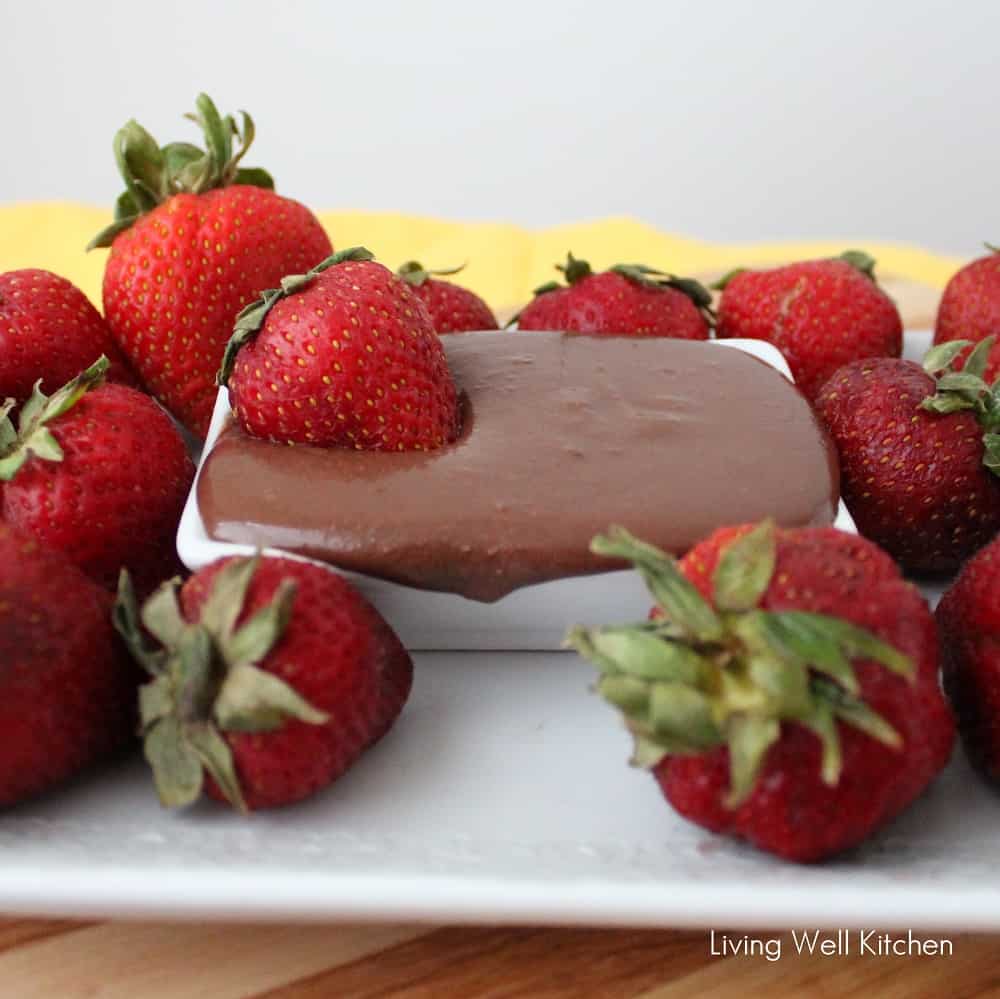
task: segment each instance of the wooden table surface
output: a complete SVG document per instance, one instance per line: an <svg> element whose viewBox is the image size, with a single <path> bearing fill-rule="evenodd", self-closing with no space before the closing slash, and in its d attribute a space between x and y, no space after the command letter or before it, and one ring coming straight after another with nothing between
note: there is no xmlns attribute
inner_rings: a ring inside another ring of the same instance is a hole
<svg viewBox="0 0 1000 999"><path fill-rule="evenodd" d="M263 996L273 999L381 999L402 995L432 999L527 996L536 999L599 997L607 999L754 996L768 997L855 996L871 999L1000 996L1000 937L976 936L955 937L952 957L784 957L773 963L763 958L711 957L707 933L663 931L548 930L525 928L445 928L329 926L215 926L13 921L0 923L0 995L14 999L241 999Z"/></svg>
<svg viewBox="0 0 1000 999"><path fill-rule="evenodd" d="M90 999L165 999L169 997L216 999L326 999L330 997L540 997L716 997L765 994L771 999L802 996L957 997L1000 996L1000 936L955 936L951 957L797 956L786 933L781 959L712 956L708 932L359 925L205 925L0 919L0 999ZM934 290L889 281L909 329L932 324L936 298Z"/></svg>

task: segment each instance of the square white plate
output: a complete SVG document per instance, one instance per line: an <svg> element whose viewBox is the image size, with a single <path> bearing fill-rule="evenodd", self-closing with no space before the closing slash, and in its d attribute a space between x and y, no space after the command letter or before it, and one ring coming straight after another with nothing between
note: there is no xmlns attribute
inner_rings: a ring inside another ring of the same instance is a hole
<svg viewBox="0 0 1000 999"><path fill-rule="evenodd" d="M958 761L909 812L865 848L834 863L808 868L787 864L688 825L667 807L650 775L628 768L629 741L612 711L588 690L594 671L570 653L448 653L418 654L413 696L395 729L332 788L303 805L246 819L207 802L179 815L160 811L141 760L91 777L0 819L0 911L40 914L285 920L356 919L662 926L846 926L1000 930L1000 881L996 873L1000 802Z"/></svg>
<svg viewBox="0 0 1000 999"><path fill-rule="evenodd" d="M0 817L0 910L26 914L264 920L359 919L698 927L851 926L950 930L1000 929L1000 878L996 877L1000 800L971 774L960 754L922 800L867 846L832 863L808 868L786 864L687 824L664 803L651 776L627 767L628 740L614 713L589 692L594 670L570 653L419 653L413 695L396 728L330 790L297 807L245 819L208 802L176 815L160 810L141 760L127 761Z"/></svg>

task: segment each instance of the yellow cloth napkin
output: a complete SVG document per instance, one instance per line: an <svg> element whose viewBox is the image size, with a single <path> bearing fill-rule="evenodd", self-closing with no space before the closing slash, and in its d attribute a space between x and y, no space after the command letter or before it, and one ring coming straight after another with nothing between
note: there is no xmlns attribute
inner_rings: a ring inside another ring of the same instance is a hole
<svg viewBox="0 0 1000 999"><path fill-rule="evenodd" d="M555 277L554 264L563 260L569 250L599 269L618 263L642 263L685 276L714 275L738 266L762 265L834 255L853 245L846 242L776 243L719 245L668 234L629 218L612 218L535 230L499 223L463 223L384 213L326 212L318 213L337 249L361 244L372 250L380 261L393 268L408 259L417 259L427 267L442 268L468 262L460 281L480 294L498 311L506 312L527 302L533 288ZM107 210L71 203L25 203L0 206L0 272L27 267L45 268L69 278L100 305L100 285L106 251L83 252L85 244L110 218ZM865 243L860 246L877 258L879 279L905 280L940 290L962 262L906 245Z"/></svg>

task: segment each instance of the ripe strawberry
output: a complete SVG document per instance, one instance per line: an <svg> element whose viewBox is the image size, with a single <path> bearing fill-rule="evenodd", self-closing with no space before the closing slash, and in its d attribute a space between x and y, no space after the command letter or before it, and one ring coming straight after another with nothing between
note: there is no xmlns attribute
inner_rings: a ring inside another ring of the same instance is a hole
<svg viewBox="0 0 1000 999"><path fill-rule="evenodd" d="M7 524L0 523L0 706L0 808L46 790L111 754L129 741L135 728L134 696L138 678L111 628L111 595L90 580L58 552L52 551Z"/></svg>
<svg viewBox="0 0 1000 999"><path fill-rule="evenodd" d="M910 572L949 573L1000 530L1000 408L998 397L980 378L992 341L985 341L969 356L962 372L951 367L967 341L957 341L932 349L925 359L923 369L914 362L886 357L856 361L841 368L821 390L814 404L836 444L840 459L842 496L861 533L884 547Z"/></svg>
<svg viewBox="0 0 1000 999"><path fill-rule="evenodd" d="M36 381L51 389L68 381L103 354L109 359L108 379L130 385L136 383L101 316L82 292L66 279L45 270L27 269L0 273L0 399L9 398L22 402L28 398Z"/></svg>
<svg viewBox="0 0 1000 999"><path fill-rule="evenodd" d="M392 726L408 696L413 675L410 657L386 622L343 578L322 567L296 560L258 557L222 559L197 572L182 587L178 604L176 580L163 585L145 604L140 615L127 575L122 577L115 623L135 656L153 678L139 693L146 754L163 804L170 807L193 803L202 790L245 811L274 807L301 800L331 783ZM164 648L152 649L145 639L148 631Z"/></svg>
<svg viewBox="0 0 1000 999"><path fill-rule="evenodd" d="M802 262L765 271L736 270L714 286L722 289L716 331L719 338L741 337L766 340L776 346L787 360L797 386L812 401L825 381L841 366L855 359L879 356L899 357L902 349L902 321L893 301L878 287L874 275L875 260L860 251L846 251L840 258Z"/></svg>
<svg viewBox="0 0 1000 999"><path fill-rule="evenodd" d="M945 688L958 718L959 730L969 759L982 774L995 784L1000 784L1000 537L982 549L966 563L955 581L940 601L936 613L943 650L943 676Z"/></svg>
<svg viewBox="0 0 1000 999"><path fill-rule="evenodd" d="M818 860L859 844L917 798L949 760L955 725L938 685L938 649L933 618L925 601L874 546L830 528L777 529L768 523L716 532L689 552L680 563L620 529L594 540L593 551L634 562L656 600L659 616L644 624L571 631L568 641L601 669L598 691L623 712L636 743L635 763L651 768L667 799L685 817L716 832L732 834L785 858L803 862Z"/></svg>
<svg viewBox="0 0 1000 999"><path fill-rule="evenodd" d="M409 261L398 268L397 275L413 289L415 295L424 303L437 334L471 331L495 330L499 327L495 317L483 299L470 290L450 282L439 280L440 276L449 276L459 273L464 267L432 271L426 270L417 261Z"/></svg>
<svg viewBox="0 0 1000 999"><path fill-rule="evenodd" d="M429 450L454 440L460 427L457 396L442 346L423 304L406 284L377 262L366 248L354 248L335 254L305 274L288 277L240 314L220 371L220 383L229 386L232 405L240 425L249 434L274 441L375 450Z"/></svg>
<svg viewBox="0 0 1000 999"><path fill-rule="evenodd" d="M1000 248L986 244L991 253L962 267L948 282L939 305L935 326L934 343L939 344L956 340L978 342L989 336L1000 336ZM992 383L1000 374L1000 344L995 343L990 353L983 376L985 380Z"/></svg>
<svg viewBox="0 0 1000 999"><path fill-rule="evenodd" d="M176 426L148 395L121 385L101 384L109 362L102 358L48 398L38 388L19 411L19 428L16 433L5 408L0 409L0 503L3 519L62 552L92 578L109 588L114 586L121 566L129 566L145 593L177 568L174 539L184 501L193 479L194 466Z"/></svg>
<svg viewBox="0 0 1000 999"><path fill-rule="evenodd" d="M332 245L315 216L301 204L277 195L266 171L239 166L254 137L253 121L242 112L242 131L231 116L221 118L209 97L200 94L194 119L204 129L207 153L187 143L172 143L162 148L133 119L118 132L114 146L126 188L116 205L115 222L96 237L91 246L110 246L103 287L104 311L112 333L148 389L191 431L205 437L217 392L215 378L236 314L263 289L277 283L284 274L303 271L332 253ZM233 155L233 136L240 138L241 148Z"/></svg>
<svg viewBox="0 0 1000 999"><path fill-rule="evenodd" d="M556 266L565 275L567 287L553 281L534 290L534 299L514 318L520 330L553 330L666 337L695 340L708 339L713 318L710 293L694 280L676 277L643 265L618 265L595 275L588 263L569 254L565 265Z"/></svg>

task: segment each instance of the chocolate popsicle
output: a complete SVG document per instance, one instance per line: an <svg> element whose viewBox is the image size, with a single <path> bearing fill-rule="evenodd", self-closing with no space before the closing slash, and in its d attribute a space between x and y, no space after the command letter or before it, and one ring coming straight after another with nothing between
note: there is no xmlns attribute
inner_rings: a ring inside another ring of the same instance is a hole
<svg viewBox="0 0 1000 999"><path fill-rule="evenodd" d="M209 535L218 540L276 547L320 559L339 567L421 588L451 592L490 602L528 584L609 570L615 564L588 552L590 538L614 523L678 555L716 527L772 517L785 526L829 524L835 518L838 494L837 455L805 399L779 372L746 353L708 343L665 339L506 331L454 335L444 338L450 367L463 397L464 427L456 443L432 452L390 453L276 444L251 438L230 422L205 460L198 484L198 504Z"/></svg>

